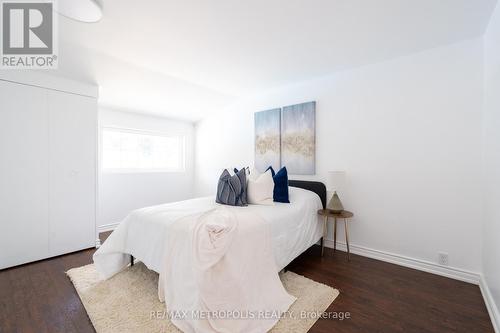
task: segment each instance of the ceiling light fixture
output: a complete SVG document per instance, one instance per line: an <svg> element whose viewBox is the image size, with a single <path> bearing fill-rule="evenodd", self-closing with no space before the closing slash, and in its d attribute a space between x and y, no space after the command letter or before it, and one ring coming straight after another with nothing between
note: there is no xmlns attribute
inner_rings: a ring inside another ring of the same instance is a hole
<svg viewBox="0 0 500 333"><path fill-rule="evenodd" d="M101 19L103 14L102 9L102 0L63 0L57 2L57 12L62 15L68 18L78 21L88 23L92 23L97 22Z"/></svg>

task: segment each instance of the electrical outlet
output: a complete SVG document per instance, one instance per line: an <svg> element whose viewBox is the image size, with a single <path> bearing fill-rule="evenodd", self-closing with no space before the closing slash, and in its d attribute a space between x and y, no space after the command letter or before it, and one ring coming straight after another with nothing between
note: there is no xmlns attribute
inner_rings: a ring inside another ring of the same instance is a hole
<svg viewBox="0 0 500 333"><path fill-rule="evenodd" d="M448 253L443 252L439 252L438 255L438 262L439 264L444 266L448 266L449 262L449 258Z"/></svg>

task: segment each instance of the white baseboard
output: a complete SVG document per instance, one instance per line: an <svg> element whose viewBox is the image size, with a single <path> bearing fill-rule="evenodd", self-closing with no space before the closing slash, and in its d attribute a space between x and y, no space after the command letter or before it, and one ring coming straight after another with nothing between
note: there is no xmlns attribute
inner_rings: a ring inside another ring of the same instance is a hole
<svg viewBox="0 0 500 333"><path fill-rule="evenodd" d="M359 255L411 268L423 271L470 283L479 285L481 277L479 273L472 272L448 266L441 266L441 265L423 260L407 257L400 255L377 250L371 249L364 247L350 244L350 252ZM337 249L343 251L347 250L345 243L337 241ZM325 239L325 246L333 249L334 242L330 239Z"/></svg>
<svg viewBox="0 0 500 333"><path fill-rule="evenodd" d="M115 223L105 224L97 227L97 229L98 233L106 232L114 230L119 224L121 222L117 222Z"/></svg>
<svg viewBox="0 0 500 333"><path fill-rule="evenodd" d="M484 276L481 276L480 283L479 285L491 320L496 333L500 333L500 314L496 303L495 302L485 279Z"/></svg>

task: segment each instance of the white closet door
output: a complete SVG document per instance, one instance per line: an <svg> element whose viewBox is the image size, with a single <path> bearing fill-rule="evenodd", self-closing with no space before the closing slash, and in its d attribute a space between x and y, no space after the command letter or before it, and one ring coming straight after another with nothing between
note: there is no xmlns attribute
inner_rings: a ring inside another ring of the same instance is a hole
<svg viewBox="0 0 500 333"><path fill-rule="evenodd" d="M5 81L0 81L0 269L40 259L47 257L49 252L48 238L48 118L46 90L25 85L12 83Z"/></svg>
<svg viewBox="0 0 500 333"><path fill-rule="evenodd" d="M96 186L96 147L97 113L96 100L88 97L52 91L48 91L49 125L49 158L50 162L49 183L49 237L50 255L56 255L79 250L95 246Z"/></svg>

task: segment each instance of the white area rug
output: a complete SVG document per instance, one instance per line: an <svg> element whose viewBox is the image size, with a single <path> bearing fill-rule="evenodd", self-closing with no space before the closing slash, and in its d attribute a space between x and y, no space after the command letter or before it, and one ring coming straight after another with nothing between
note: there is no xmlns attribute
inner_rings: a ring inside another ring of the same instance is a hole
<svg viewBox="0 0 500 333"><path fill-rule="evenodd" d="M159 302L157 294L158 274L148 269L140 262L135 265L126 269L108 280L104 281L100 280L93 264L69 270L67 273L74 285L97 332L97 333L152 332L168 333L173 332L181 332L163 315L165 311L165 304ZM291 272L279 275L287 291L298 298L296 302L289 309L290 314L279 321L270 332L282 332L303 333L308 331L317 320L317 315L301 316L304 311L310 314L319 314L325 311L339 294L338 290Z"/></svg>

